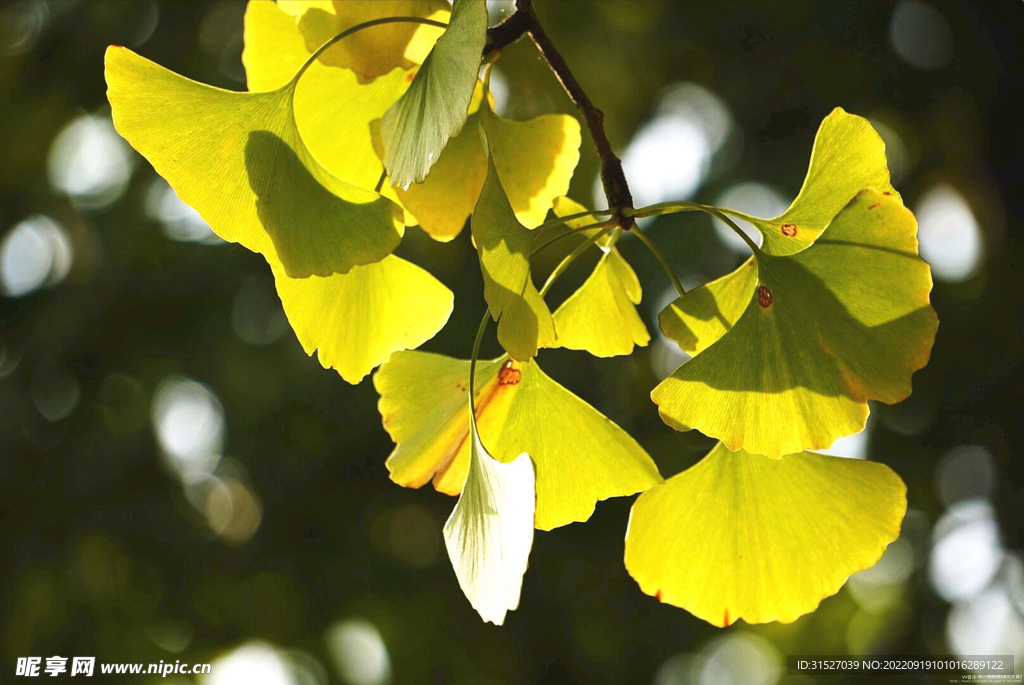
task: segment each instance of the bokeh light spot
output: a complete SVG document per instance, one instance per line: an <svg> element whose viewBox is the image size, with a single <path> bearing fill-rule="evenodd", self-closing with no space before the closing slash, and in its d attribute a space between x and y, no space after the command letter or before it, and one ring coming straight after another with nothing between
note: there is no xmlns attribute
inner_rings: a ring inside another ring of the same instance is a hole
<svg viewBox="0 0 1024 685"><path fill-rule="evenodd" d="M50 182L54 189L67 195L74 205L83 209L99 209L109 206L119 199L126 189L132 172L134 158L128 144L116 133L110 118L92 115L83 115L74 119L56 136L49 151L48 168Z"/></svg>
<svg viewBox="0 0 1024 685"><path fill-rule="evenodd" d="M0 244L0 288L4 295L15 297L24 296L42 287L57 285L67 276L73 262L73 252L69 238L61 225L49 217L42 215L33 215L18 224L7 233Z"/></svg>
<svg viewBox="0 0 1024 685"><path fill-rule="evenodd" d="M919 226L920 255L931 265L933 274L937 279L954 282L966 280L977 273L983 259L983 242L981 230L973 212L961 194L949 184L938 184L924 193L919 199L915 211Z"/></svg>
<svg viewBox="0 0 1024 685"><path fill-rule="evenodd" d="M224 442L225 432L223 407L215 394L204 385L186 378L170 377L161 382L152 399L151 418L160 444L170 464L183 480L202 478L212 472L220 458Z"/></svg>
<svg viewBox="0 0 1024 685"><path fill-rule="evenodd" d="M947 65L953 57L953 43L951 29L944 16L935 8L920 0L901 0L896 6L891 17L889 29L889 38L893 49L900 58L913 67L924 70L935 70Z"/></svg>
<svg viewBox="0 0 1024 685"><path fill-rule="evenodd" d="M335 623L328 630L325 637L328 651L333 659L337 674L340 680L348 685L384 685L391 681L391 665L389 653L380 632L374 624L363 618L352 618Z"/></svg>

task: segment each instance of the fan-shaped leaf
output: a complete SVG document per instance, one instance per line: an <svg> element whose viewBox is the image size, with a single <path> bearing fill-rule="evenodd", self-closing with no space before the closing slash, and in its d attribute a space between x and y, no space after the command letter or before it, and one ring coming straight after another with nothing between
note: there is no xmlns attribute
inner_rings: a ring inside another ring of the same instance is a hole
<svg viewBox="0 0 1024 685"><path fill-rule="evenodd" d="M276 3L272 0L249 0L246 11L243 59L250 91L271 90L284 86L315 51L339 34L356 25L384 17L421 17L446 23L449 12L446 0L375 0L371 2L354 2L350 0L288 0ZM422 62L442 30L437 27L413 23L388 23L357 32L324 52L318 60L324 66L348 69L362 81L372 80L397 68L407 69Z"/></svg>
<svg viewBox="0 0 1024 685"><path fill-rule="evenodd" d="M598 500L641 492L661 480L654 463L638 444L623 430L543 373L535 361L519 365L505 358L477 364L476 403L480 437L498 460L506 463L525 451L533 458L537 476L536 528L546 530L589 518ZM469 418L464 408L470 362L421 352L396 352L373 377L381 397L379 405L385 427L397 445L387 462L392 480L406 487L419 487L432 480L438 490L454 495L462 489L469 463Z"/></svg>
<svg viewBox="0 0 1024 685"><path fill-rule="evenodd" d="M605 357L631 354L635 345L644 346L649 342L650 336L635 307L641 300L642 291L635 273L616 248L612 247L603 255L592 273L580 288L564 302L553 315L558 335L555 346L587 351L596 356Z"/></svg>
<svg viewBox="0 0 1024 685"><path fill-rule="evenodd" d="M415 348L430 339L444 326L453 309L453 296L450 290L421 268L390 254L380 262L355 268L347 274L339 274L326 278L291 279L275 269L277 289L289 321L305 351L311 355L317 349L320 362L326 368L335 368L347 382L356 383L379 364L387 360L394 351Z"/></svg>
<svg viewBox="0 0 1024 685"><path fill-rule="evenodd" d="M377 262L396 248L402 236L399 208L384 197L336 178L320 166L305 146L295 124L291 104L294 82L267 93L239 93L218 89L181 77L123 48L111 47L106 54L106 75L115 128L146 157L186 203L196 208L219 236L265 255L272 262L280 262L290 277L346 273L355 266Z"/></svg>
<svg viewBox="0 0 1024 685"><path fill-rule="evenodd" d="M472 218L472 231L477 247L484 279L484 294L492 315L498 322L498 340L506 351L515 359L523 361L535 356L539 347L550 347L555 341L555 329L550 311L532 281L529 261L533 235L517 221L499 180L492 162Z"/></svg>
<svg viewBox="0 0 1024 685"><path fill-rule="evenodd" d="M772 220L742 215L764 235L762 251L768 254L781 255L794 254L810 245L855 194L866 188L898 197L890 184L883 141L867 120L837 108L822 122L816 135L809 167L802 189L786 212ZM659 325L666 336L676 341L688 354L695 355L704 350L729 330L746 308L757 282L756 263L749 259L735 271L689 292L659 313Z"/></svg>
<svg viewBox="0 0 1024 685"><path fill-rule="evenodd" d="M454 509L444 528L445 543L461 588L471 604L485 622L501 625L508 611L518 607L522 582L533 540L535 500L535 481L533 465L528 454L524 453L507 463L498 462L489 455L481 442L475 426L470 421L470 464L464 488Z"/></svg>
<svg viewBox="0 0 1024 685"><path fill-rule="evenodd" d="M386 112L381 122L381 134L384 150L384 165L393 184L404 187L414 182L422 182L431 168L438 160L449 139L460 131L468 115L468 109L476 81L487 30L487 11L483 0L454 0L449 26L437 41L407 90Z"/></svg>
<svg viewBox="0 0 1024 685"><path fill-rule="evenodd" d="M731 449L743 449L775 457L805 449L827 448L836 438L861 430L868 414L867 399L895 403L910 394L912 373L927 363L938 321L927 299L932 285L929 267L917 255L916 222L897 197L867 190L858 194L809 248L790 256L757 255L758 284L736 324L717 341L662 382L651 394L666 421L680 430L697 429L724 442Z"/></svg>
<svg viewBox="0 0 1024 685"><path fill-rule="evenodd" d="M851 574L875 564L888 544L897 538L906 508L906 488L898 476L883 464L803 452L776 460L745 452L731 452L719 443L700 463L642 494L633 505L626 536L625 566L644 592L720 627L742 618L749 623L776 621L787 623L816 608L822 599L837 592Z"/></svg>
<svg viewBox="0 0 1024 685"><path fill-rule="evenodd" d="M581 139L580 125L575 118L562 114L550 114L522 122L503 118L494 113L488 101L481 108L481 124L486 132L488 147L506 194L519 222L528 228L534 228L542 224L556 197L565 195L578 162Z"/></svg>

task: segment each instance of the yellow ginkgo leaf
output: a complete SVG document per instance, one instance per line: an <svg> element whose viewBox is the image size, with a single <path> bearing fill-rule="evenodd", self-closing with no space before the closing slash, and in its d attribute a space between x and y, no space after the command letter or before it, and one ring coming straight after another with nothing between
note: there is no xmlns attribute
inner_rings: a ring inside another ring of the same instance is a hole
<svg viewBox="0 0 1024 685"><path fill-rule="evenodd" d="M380 262L354 268L347 274L337 274L326 278L314 277L293 280L275 268L277 289L289 321L305 351L311 355L317 349L320 362L326 368L335 368L348 383L357 383L375 367L389 358L394 351L416 348L434 336L446 323L453 309L453 296L450 290L421 268L392 254Z"/></svg>
<svg viewBox="0 0 1024 685"><path fill-rule="evenodd" d="M518 607L523 577L526 571L534 534L535 492L535 477L533 465L528 454L523 453L507 463L497 461L489 455L481 442L474 422L470 420L470 455L468 472L463 490L455 507L444 527L444 537L447 550L461 588L473 607L485 622L502 625L507 612ZM469 415L465 405L462 410Z"/></svg>
<svg viewBox="0 0 1024 685"><path fill-rule="evenodd" d="M287 81L274 82L274 74L287 73L287 63L292 63L292 74L316 50L342 32L356 25L386 17L414 17L446 22L450 11L446 0L375 0L371 1L335 0L285 0L276 4L271 0L250 0L247 9L246 28L246 50L243 54L251 89L275 88ZM442 31L439 27L413 23L390 23L361 31L323 54L319 61L326 66L349 69L363 81L368 81L398 68L407 69L422 62ZM254 54L249 54L250 46L255 47Z"/></svg>
<svg viewBox="0 0 1024 685"><path fill-rule="evenodd" d="M550 311L534 285L530 271L530 257L533 235L517 221L499 180L492 162L472 218L472 233L477 246L484 279L484 295L492 315L498 322L497 337L503 348L516 360L525 361L536 355L538 347L551 347L555 341L555 328Z"/></svg>
<svg viewBox="0 0 1024 685"><path fill-rule="evenodd" d="M719 443L700 463L642 494L633 505L625 541L625 567L644 592L720 627L742 619L749 623L790 622L816 608L822 599L836 593L851 574L874 565L897 535L907 506L905 485L894 472L883 464L804 452L773 460L761 455L730 451Z"/></svg>
<svg viewBox="0 0 1024 685"><path fill-rule="evenodd" d="M476 405L480 436L496 459L506 463L525 451L534 461L537 477L536 528L546 530L590 518L597 501L641 492L661 480L654 462L626 432L545 374L534 361L521 365L504 357L477 364ZM469 419L465 407L470 362L422 352L398 352L374 375L384 426L397 445L386 464L394 481L406 487L420 487L432 480L438 490L452 495L461 492L469 465Z"/></svg>
<svg viewBox="0 0 1024 685"><path fill-rule="evenodd" d="M642 291L635 273L615 247L611 247L602 257L585 283L556 310L554 319L558 335L555 346L587 351L595 356L606 357L631 354L635 345L645 346L651 338L636 309L641 300Z"/></svg>
<svg viewBox="0 0 1024 685"><path fill-rule="evenodd" d="M179 76L124 48L110 47L106 54L106 77L114 124L119 133L142 153L175 190L180 198L198 211L220 237L266 255L270 262L279 262L290 277L346 273L355 266L377 262L395 249L402 236L401 212L394 203L369 190L359 188L328 173L310 154L297 130L291 104L295 80L275 91L260 93L239 93L213 88Z"/></svg>
<svg viewBox="0 0 1024 685"><path fill-rule="evenodd" d="M916 221L896 197L864 189L842 210L810 248L788 256L757 254L757 284L737 322L719 340L686 363L655 388L651 395L666 422L680 430L696 429L723 442L730 449L742 449L774 457L802 450L827 448L836 438L856 432L865 426L870 398L893 404L911 394L911 375L927 363L937 327L937 318L928 301L932 283L929 267L917 254Z"/></svg>
<svg viewBox="0 0 1024 685"><path fill-rule="evenodd" d="M521 122L503 118L494 113L489 102L481 106L481 123L486 133L488 147L503 187L519 222L528 228L534 228L542 224L555 199L566 194L573 174L578 162L581 139L580 125L575 118L562 114L551 114Z"/></svg>
<svg viewBox="0 0 1024 685"><path fill-rule="evenodd" d="M490 104L480 108L481 94L477 93L469 108L470 114L459 135L451 139L423 183L413 184L406 189L396 188L396 197L430 236L441 241L449 241L460 233L478 198L488 169L488 144L497 172L518 222L529 229L542 223L555 198L567 189L579 157L580 133L577 121L565 115L549 115L525 122L507 120L493 113ZM488 121L485 134L480 121Z"/></svg>

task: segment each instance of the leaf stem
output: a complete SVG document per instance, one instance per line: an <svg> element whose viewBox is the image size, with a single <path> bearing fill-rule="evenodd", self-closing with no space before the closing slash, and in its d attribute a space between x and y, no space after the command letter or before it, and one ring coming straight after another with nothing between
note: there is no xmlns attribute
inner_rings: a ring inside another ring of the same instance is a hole
<svg viewBox="0 0 1024 685"><path fill-rule="evenodd" d="M660 264L663 270L678 294L681 298L686 292L682 284L676 275L667 258L654 241L642 230L638 229L633 232L648 249Z"/></svg>
<svg viewBox="0 0 1024 685"><path fill-rule="evenodd" d="M472 350L470 361L470 372L468 386L468 396L471 416L475 419L475 372L481 344L488 323L491 317L490 309L488 307L485 311L477 331Z"/></svg>
<svg viewBox="0 0 1024 685"><path fill-rule="evenodd" d="M665 202L641 208L632 212L632 216L638 218L650 217L689 211L702 211L719 219L735 232L748 246L755 256L761 253L760 249L748 235L735 223L734 218L752 222L758 219L739 211L691 202Z"/></svg>
<svg viewBox="0 0 1024 685"><path fill-rule="evenodd" d="M540 292L541 297L544 297L554 283L583 252L598 240L619 226L613 225L599 231L592 236L584 243L579 246L563 259L550 274Z"/></svg>
<svg viewBox="0 0 1024 685"><path fill-rule="evenodd" d="M564 216L559 216L531 230L538 233L543 231L569 222L578 219L591 216L610 215L615 213L611 210L594 210L571 214Z"/></svg>
<svg viewBox="0 0 1024 685"><path fill-rule="evenodd" d="M617 223L613 220L608 220L570 229L568 232L557 235L531 250L530 257L534 256L550 246L560 241L565 238L575 235L587 230L598 229L608 227L618 227Z"/></svg>

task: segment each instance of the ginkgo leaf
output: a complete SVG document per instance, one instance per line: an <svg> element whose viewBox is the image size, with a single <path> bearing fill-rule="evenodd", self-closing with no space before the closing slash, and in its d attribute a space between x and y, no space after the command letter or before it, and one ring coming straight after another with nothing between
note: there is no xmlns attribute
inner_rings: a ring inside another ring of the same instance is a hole
<svg viewBox="0 0 1024 685"><path fill-rule="evenodd" d="M896 194L891 185L886 160L884 142L868 121L862 117L850 115L841 108L837 108L824 119L817 132L806 177L801 190L789 208L782 215L770 220L748 217L765 238L761 250L769 254L781 255L792 254L810 245L855 195L865 187L883 193Z"/></svg>
<svg viewBox="0 0 1024 685"><path fill-rule="evenodd" d="M250 90L271 90L283 86L315 51L339 34L359 24L385 17L414 17L430 19L444 23L448 20L449 6L445 0L375 0L371 2L354 2L350 0L288 0L276 3L272 0L249 0L246 11L243 59ZM415 23L389 23L360 31L324 52L318 60L322 65L349 70L363 82L389 73L396 68L408 69L422 62L442 30L438 27Z"/></svg>
<svg viewBox="0 0 1024 685"><path fill-rule="evenodd" d="M489 455L483 445L474 425L470 422L470 461L465 486L443 530L447 550L461 588L473 607L485 622L502 625L507 612L518 607L523 576L526 571L534 533L535 491L534 467L528 454L524 453L507 463L497 461Z"/></svg>
<svg viewBox="0 0 1024 685"><path fill-rule="evenodd" d="M664 420L679 430L696 429L723 442L730 449L742 449L774 457L806 449L826 448L838 437L860 431L867 419L869 398L893 404L911 394L911 374L927 364L938 321L928 299L932 284L929 266L917 255L916 220L895 196L864 189L848 204L811 246L791 256L757 254L757 284L741 316L723 337L678 369L651 392Z"/></svg>
<svg viewBox="0 0 1024 685"><path fill-rule="evenodd" d="M460 133L451 139L423 183L412 184L406 189L396 188L396 196L426 232L438 241L449 241L460 233L478 198L488 169L488 148L508 200L520 224L531 229L542 223L555 198L567 189L579 157L580 129L575 119L565 115L548 115L524 122L505 119L494 113L488 100L486 106L481 106L482 92L479 88L469 108L470 114Z"/></svg>
<svg viewBox="0 0 1024 685"><path fill-rule="evenodd" d="M532 281L529 261L533 237L530 231L518 222L505 194L492 162L472 218L472 233L477 246L484 279L484 295L492 315L498 322L497 337L503 348L516 360L525 361L536 355L539 347L551 347L555 341L555 328L550 311Z"/></svg>
<svg viewBox="0 0 1024 685"><path fill-rule="evenodd" d="M891 469L879 463L802 452L776 460L745 452L731 452L719 443L700 463L642 494L633 505L626 535L624 564L643 591L717 626L726 626L741 618L749 623L790 622L816 608L822 599L836 593L851 574L876 564L889 543L897 539L907 506L905 485Z"/></svg>
<svg viewBox="0 0 1024 685"><path fill-rule="evenodd" d="M520 122L498 116L487 101L481 108L481 123L486 133L488 147L506 194L519 222L528 228L534 228L542 224L555 199L566 194L573 174L578 162L581 139L580 125L575 118L562 114L551 114Z"/></svg>
<svg viewBox="0 0 1024 685"><path fill-rule="evenodd" d="M355 266L377 262L393 251L402 237L401 210L387 198L334 177L321 167L306 148L296 127L291 105L294 81L278 90L262 93L240 93L213 88L179 76L124 48L110 47L106 54L106 75L114 125L133 147L143 154L185 202L195 208L220 237L266 255L268 261L279 262L290 277L346 273Z"/></svg>
<svg viewBox="0 0 1024 685"><path fill-rule="evenodd" d="M666 337L677 342L684 351L693 356L703 351L729 331L748 305L757 283L758 274L756 261L751 257L733 272L689 291L674 301L659 313L659 326Z"/></svg>
<svg viewBox="0 0 1024 685"><path fill-rule="evenodd" d="M384 150L384 165L393 184L404 187L414 182L422 182L431 168L438 160L449 139L460 131L468 115L468 109L476 82L487 29L487 10L483 0L454 0L448 27L437 41L407 90L387 111L381 120L381 134Z"/></svg>
<svg viewBox="0 0 1024 685"><path fill-rule="evenodd" d="M778 255L794 254L812 244L841 209L862 189L871 189L899 198L890 184L883 141L867 120L837 108L822 122L816 135L809 166L801 191L786 212L773 219L763 219L742 214L743 218L753 224L763 235L762 253ZM731 273L690 291L669 305L659 316L659 325L667 337L674 340L689 354L695 355L707 348L731 328L746 308L757 282L756 263L749 260Z"/></svg>
<svg viewBox="0 0 1024 685"><path fill-rule="evenodd" d="M507 462L524 452L532 457L537 473L536 528L546 530L590 518L597 501L641 492L661 480L654 462L626 432L545 374L534 361L520 365L504 357L477 365L475 402L481 439L498 461ZM397 446L386 463L393 481L406 487L420 487L432 480L437 490L454 495L462 490L469 465L469 419L465 407L470 362L422 352L397 352L375 373L374 384L381 396L379 407L385 427Z"/></svg>
<svg viewBox="0 0 1024 685"><path fill-rule="evenodd" d="M294 280L275 270L277 290L289 321L305 351L311 355L317 349L320 362L326 368L335 368L348 383L357 383L375 367L389 358L394 351L416 348L434 336L446 323L453 309L453 293L425 270L392 254L380 262L354 268L347 274L337 274L326 278L314 277Z"/></svg>
<svg viewBox="0 0 1024 685"><path fill-rule="evenodd" d="M635 307L641 300L641 287L635 273L615 247L604 253L585 283L555 311L554 320L558 335L555 346L587 351L595 356L606 357L631 354L635 345L646 346L651 338Z"/></svg>

